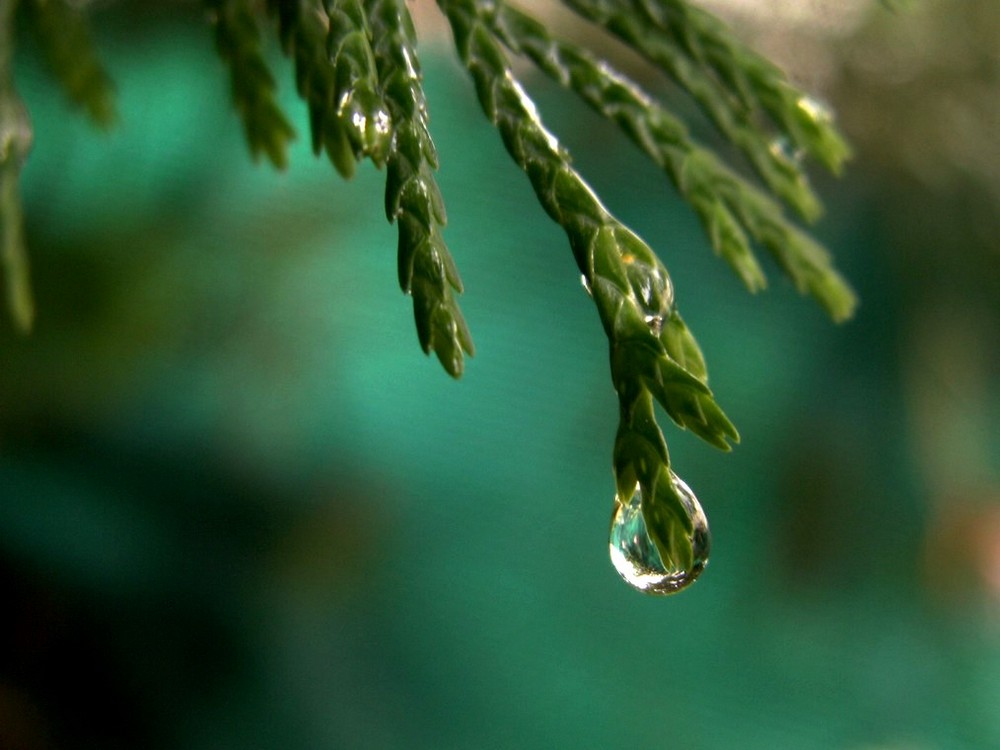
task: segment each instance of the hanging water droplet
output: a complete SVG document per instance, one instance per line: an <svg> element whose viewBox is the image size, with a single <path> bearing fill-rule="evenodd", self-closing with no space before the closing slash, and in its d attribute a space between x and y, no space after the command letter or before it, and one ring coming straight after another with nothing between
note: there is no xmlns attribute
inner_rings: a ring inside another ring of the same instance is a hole
<svg viewBox="0 0 1000 750"><path fill-rule="evenodd" d="M581 274L580 280L583 287L588 296L593 296L592 289L590 283L587 278L585 274Z"/></svg>
<svg viewBox="0 0 1000 750"><path fill-rule="evenodd" d="M691 584L700 574L707 563L710 549L710 536L707 519L695 495L683 481L671 472L672 481L693 526L689 539L692 550L692 562L687 568L675 563L665 564L656 545L649 536L641 508L641 493L638 485L632 496L625 503L616 495L609 544L610 555L613 565L624 580L636 589L645 593L664 595L674 593Z"/></svg>

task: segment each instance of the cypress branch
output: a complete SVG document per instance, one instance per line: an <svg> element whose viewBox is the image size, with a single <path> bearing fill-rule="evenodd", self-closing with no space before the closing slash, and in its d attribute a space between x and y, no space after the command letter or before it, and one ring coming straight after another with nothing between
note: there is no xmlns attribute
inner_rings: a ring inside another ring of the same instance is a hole
<svg viewBox="0 0 1000 750"><path fill-rule="evenodd" d="M660 403L675 422L716 446L728 450L728 440L738 440L736 430L718 407L706 383L703 366L696 376L670 355L662 340L664 323L678 317L669 276L651 248L610 214L571 166L566 153L541 122L536 109L515 78L500 43L492 31L487 14L474 0L437 0L451 23L458 53L473 78L483 110L499 132L509 153L528 177L542 206L567 234L576 261L590 291L609 341L612 380L619 397L620 422L614 450L614 467L619 497L629 498L638 483L642 491L642 510L651 536L664 560L689 561L694 553L685 535L676 533L678 527L689 531L691 523L673 484L666 444L654 416L653 399ZM668 337L676 337L679 329L672 323Z"/></svg>
<svg viewBox="0 0 1000 750"><path fill-rule="evenodd" d="M721 163L715 155L691 141L683 124L649 96L638 85L576 45L553 38L541 23L505 4L482 16L497 35L511 50L527 55L537 66L562 85L572 89L595 110L616 123L628 137L667 173L675 187L698 215L714 250L723 257L752 292L764 287L767 282L749 244L748 236L767 248L800 291L811 294L836 321L849 317L856 303L852 290L834 269L828 252L787 221L779 204Z"/></svg>
<svg viewBox="0 0 1000 750"><path fill-rule="evenodd" d="M23 0L26 15L35 32L44 55L54 75L71 101L83 109L91 121L103 129L110 129L117 119L114 88L97 55L86 19L78 4L62 0Z"/></svg>
<svg viewBox="0 0 1000 750"><path fill-rule="evenodd" d="M709 66L717 75L720 81L749 109L766 111L791 140L794 147L803 149L823 164L832 172L839 174L845 161L851 157L850 147L834 126L829 112L810 97L790 84L781 70L737 39L723 22L713 15L682 0L632 0L632 6L654 26L669 36L687 55L692 62Z"/></svg>
<svg viewBox="0 0 1000 750"><path fill-rule="evenodd" d="M369 39L370 33L359 0L268 0L269 7L278 20L279 34L284 50L293 58L297 90L308 106L313 150L318 154L324 150L339 173L346 178L352 177L359 159L370 157L377 166L383 166L391 135L391 126L377 90L378 77Z"/></svg>
<svg viewBox="0 0 1000 750"><path fill-rule="evenodd" d="M335 72L334 102L335 114L346 134L356 160L369 156L378 168L384 165L392 134L389 115L384 106L378 87L379 76L370 41L370 31L360 0L326 0L329 30L327 41L327 53Z"/></svg>
<svg viewBox="0 0 1000 750"><path fill-rule="evenodd" d="M800 292L809 294L821 305L835 322L843 322L852 316L857 305L857 297L848 283L834 267L830 253L808 234L789 223L776 203L735 177L732 181L720 181L718 185L721 192L753 239L766 247Z"/></svg>
<svg viewBox="0 0 1000 750"><path fill-rule="evenodd" d="M262 54L259 25L252 0L206 0L214 28L216 48L229 69L233 102L242 120L246 138L254 159L264 153L275 168L283 169L287 167L287 153L289 145L295 136L294 130L275 100L275 81Z"/></svg>
<svg viewBox="0 0 1000 750"><path fill-rule="evenodd" d="M819 216L821 207L797 161L778 145L779 141L754 119L754 113L703 65L692 59L676 41L651 24L626 0L564 0L565 4L583 17L600 25L640 53L669 76L691 95L723 135L741 151L768 188L780 197L804 219L813 220Z"/></svg>
<svg viewBox="0 0 1000 750"><path fill-rule="evenodd" d="M657 402L675 423L724 451L740 438L710 391L704 355L680 315L667 269L649 246L608 211L571 164L569 155L545 126L512 70L506 52L523 55L617 126L662 169L699 218L716 253L723 257L752 292L767 283L750 243L765 247L800 290L814 296L836 321L848 317L857 302L824 248L786 219L782 202L807 220L821 211L799 162L778 145L775 132L837 172L850 151L823 108L790 85L778 69L735 39L721 22L683 0L563 0L581 16L605 27L666 72L695 99L723 134L743 152L772 196L731 171L715 154L692 140L684 124L640 87L587 50L552 36L544 25L500 0L437 0L452 26L457 52L471 76L482 108L549 216L562 227L608 339L611 376L620 407L612 461L620 506L629 501L628 523L635 519L634 493L639 487L643 522L666 567L694 571L696 535L700 567L707 552L707 528L698 508L699 533L692 519L693 496L671 471L668 449L654 410ZM313 151L326 154L342 176L349 178L364 157L386 170L385 211L398 230L398 275L401 288L412 297L418 338L426 354L433 351L449 374L459 378L474 345L456 299L463 285L442 234L447 218L436 178L437 154L431 137L413 26L404 0L266 0L285 54L292 58L297 90L308 106ZM275 101L275 83L262 54L255 0L203 0L212 13L217 51L229 67L233 98L255 159L261 154L283 169L294 132ZM11 71L13 20L19 0L0 0L0 263L15 324L26 331L33 316L17 180L33 136L25 108L14 89ZM113 90L92 48L83 13L72 0L20 0L64 90L98 125L114 121Z"/></svg>
<svg viewBox="0 0 1000 750"><path fill-rule="evenodd" d="M336 71L330 60L327 48L330 20L322 0L268 0L268 7L278 20L279 37L285 52L292 58L297 91L308 107L312 147L315 154L325 152L336 169L345 178L353 177L357 158L336 109Z"/></svg>
<svg viewBox="0 0 1000 750"><path fill-rule="evenodd" d="M611 346L612 374L617 392L631 400L633 390L649 390L677 423L717 446L727 448L726 438L736 439L735 430L726 418L710 418L719 410L703 407L714 400L703 378L696 377L668 355L661 339L663 320L675 314L672 285L666 269L647 244L608 212L582 178L570 165L569 157L540 120L534 105L516 80L498 40L491 33L474 0L438 0L454 30L458 52L474 80L483 110L499 131L509 153L528 177L542 206L566 232L578 266L590 290Z"/></svg>
<svg viewBox="0 0 1000 750"><path fill-rule="evenodd" d="M563 86L571 89L596 111L613 122L656 164L665 171L674 186L697 213L715 251L725 259L751 292L766 287L766 279L736 215L715 184L721 179L731 180L733 175L721 173L720 165L690 139L685 126L656 102L635 83L586 51L568 42L554 39L540 22L507 5L499 5L493 13L483 15L492 30L512 51L526 55L543 71Z"/></svg>
<svg viewBox="0 0 1000 750"><path fill-rule="evenodd" d="M413 297L415 321L421 346L428 353L433 350L444 367L454 377L460 377L464 368L463 351L471 356L475 352L472 339L453 292L462 292L462 284L456 267L441 234L446 220L443 200L433 173L437 166L436 151L428 129L428 114L415 47L415 34L410 17L403 0L365 0L365 10L371 27L381 95L392 121L394 132L388 148L385 201L387 218L398 225L398 272L401 289Z"/></svg>

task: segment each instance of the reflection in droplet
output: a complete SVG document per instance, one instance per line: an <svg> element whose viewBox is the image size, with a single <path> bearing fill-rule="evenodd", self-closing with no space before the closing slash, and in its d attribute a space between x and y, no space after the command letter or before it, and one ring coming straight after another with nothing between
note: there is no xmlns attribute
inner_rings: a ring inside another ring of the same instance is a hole
<svg viewBox="0 0 1000 750"><path fill-rule="evenodd" d="M593 296L592 289L590 283L587 278L585 274L581 274L580 280L583 287L588 296Z"/></svg>
<svg viewBox="0 0 1000 750"><path fill-rule="evenodd" d="M800 166L805 157L805 153L804 149L795 146L790 139L784 136L780 136L771 142L769 149L774 156L787 163L796 167Z"/></svg>
<svg viewBox="0 0 1000 750"><path fill-rule="evenodd" d="M367 119L364 113L360 111L356 111L352 113L351 122L354 127L359 133L363 133L366 129Z"/></svg>
<svg viewBox="0 0 1000 750"><path fill-rule="evenodd" d="M672 474L673 482L693 526L689 539L693 553L691 565L686 568L673 561L665 564L655 543L650 539L641 509L641 493L638 485L632 496L625 502L616 496L614 504L609 546L612 563L623 579L633 587L645 593L663 595L674 593L691 584L700 574L707 563L710 549L710 536L707 519L695 495L680 478Z"/></svg>
<svg viewBox="0 0 1000 750"><path fill-rule="evenodd" d="M384 137L390 134L391 123L389 114L385 109L380 107L376 111L372 116L373 125L378 137Z"/></svg>
<svg viewBox="0 0 1000 750"><path fill-rule="evenodd" d="M645 322L654 336L659 337L662 331L664 319L662 315L647 315L643 318Z"/></svg>
<svg viewBox="0 0 1000 750"><path fill-rule="evenodd" d="M643 262L630 253L622 255L627 277L631 287L631 297L637 304L647 325L654 336L659 337L665 320L669 316L673 303L673 290L671 281L664 270L654 264Z"/></svg>

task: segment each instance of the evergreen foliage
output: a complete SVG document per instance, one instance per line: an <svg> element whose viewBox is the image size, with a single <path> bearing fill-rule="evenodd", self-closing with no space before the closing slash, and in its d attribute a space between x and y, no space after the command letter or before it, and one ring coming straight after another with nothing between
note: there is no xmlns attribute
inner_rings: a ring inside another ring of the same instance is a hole
<svg viewBox="0 0 1000 750"><path fill-rule="evenodd" d="M690 95L723 136L741 152L763 185L759 188L691 138L685 123L600 56L556 35L544 23L503 0L437 0L451 26L459 58L468 69L484 113L498 131L513 161L525 172L543 209L562 227L609 341L612 382L619 397L620 421L612 458L618 494L626 498L641 486L643 517L664 561L685 565L693 554L684 533L691 525L673 481L666 442L655 417L655 402L677 423L723 451L740 438L711 393L703 354L679 314L669 273L650 246L611 214L571 164L570 156L546 127L511 66L509 55L523 56L622 130L665 174L700 219L711 244L751 292L764 288L767 280L754 248L765 248L800 291L810 294L837 322L851 316L856 300L824 249L786 216L785 207L806 222L817 218L822 208L806 177L802 160L809 156L836 174L851 153L826 110L789 83L778 68L746 47L715 17L684 0L563 0L565 6L633 48ZM294 131L275 100L275 81L262 50L262 34L273 27L292 64L297 91L308 107L311 143L347 179L366 157L386 172L385 206L388 220L397 223L399 284L412 298L418 338L425 353L433 351L449 374L459 377L474 345L456 299L463 286L442 234L447 217L434 173L439 164L430 131L412 20L404 0L266 0L204 0L219 54L229 69L232 96L252 154L284 169ZM80 4L69 0L0 0L0 243L9 310L17 328L29 330L33 315L17 188L17 176L32 141L25 107L14 91L11 67L15 13L22 12L67 96L101 127L114 123L113 90L93 50Z"/></svg>

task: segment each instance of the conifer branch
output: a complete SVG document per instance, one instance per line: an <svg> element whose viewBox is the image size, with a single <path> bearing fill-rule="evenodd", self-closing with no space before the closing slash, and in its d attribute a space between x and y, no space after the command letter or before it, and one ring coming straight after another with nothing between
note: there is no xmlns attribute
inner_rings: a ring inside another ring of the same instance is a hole
<svg viewBox="0 0 1000 750"><path fill-rule="evenodd" d="M18 186L21 167L31 148L33 132L26 108L15 90L12 70L14 14L18 0L0 0L0 269L4 278L6 303L15 327L23 333L30 332L34 318L34 303L30 284L28 260L24 240L22 205Z"/></svg>
<svg viewBox="0 0 1000 750"><path fill-rule="evenodd" d="M526 55L543 71L563 86L570 88L597 112L615 123L656 164L664 170L677 190L696 212L715 251L725 259L751 292L766 287L766 279L736 215L719 190L718 182L742 181L726 169L710 154L691 140L684 124L658 104L635 83L575 44L553 38L541 23L508 5L498 5L493 12L484 15L494 33L514 52ZM754 189L743 183L746 190Z"/></svg>
<svg viewBox="0 0 1000 750"><path fill-rule="evenodd" d="M260 31L253 0L206 0L215 32L216 49L229 68L233 102L242 120L245 134L252 156L256 159L264 153L275 168L284 169L288 166L287 153L290 143L295 137L294 130L275 100L275 82L262 53Z"/></svg>
<svg viewBox="0 0 1000 750"><path fill-rule="evenodd" d="M577 14L608 29L674 79L700 105L724 136L742 151L768 190L757 188L692 139L684 123L632 81L580 46L554 37L543 24L501 0L437 0L452 27L458 54L473 80L482 109L498 131L509 154L527 176L543 209L562 227L608 339L611 377L619 402L619 424L612 453L616 488L622 502L641 492L642 520L666 567L692 571L696 567L690 493L671 471L668 449L655 415L657 402L675 423L724 451L740 437L710 392L705 359L678 311L668 270L649 246L607 210L576 170L514 75L506 53L521 54L616 125L663 171L699 218L713 246L752 292L767 284L751 243L765 247L800 290L814 296L836 321L849 317L857 301L823 247L786 219L782 202L809 221L821 211L798 158L777 145L776 134L837 173L850 151L824 110L790 84L778 69L734 38L721 22L683 0L563 0ZM435 174L439 160L431 137L413 26L404 0L266 0L285 54L292 58L297 91L307 104L313 151L326 154L342 176L351 177L362 158L386 169L385 211L398 230L398 280L403 291L412 296L418 338L426 354L433 351L451 376L459 377L474 347L456 298L463 284L442 236L447 217ZM256 0L204 0L213 20L216 48L229 68L233 97L252 153L283 169L294 131L276 101L274 80L263 56ZM17 177L33 137L25 107L14 90L11 69L15 0L0 0L0 263L15 324L27 330L32 314ZM113 89L93 50L81 10L70 0L20 0L62 87L102 127L114 121ZM708 530L702 528L698 565L703 565Z"/></svg>
<svg viewBox="0 0 1000 750"><path fill-rule="evenodd" d="M473 78L483 110L500 133L508 152L528 177L543 208L566 232L578 266L590 290L611 345L613 379L620 394L634 390L649 390L676 422L721 448L727 448L726 438L736 438L734 428L715 406L702 371L699 378L670 356L661 340L664 322L676 315L670 278L661 261L642 240L607 211L584 180L571 166L568 155L542 123L535 107L514 76L499 42L493 35L475 0L438 0L452 25L459 54Z"/></svg>
<svg viewBox="0 0 1000 750"><path fill-rule="evenodd" d="M419 340L425 352L433 350L444 367L454 377L460 377L464 368L463 350L471 356L475 353L471 336L453 293L462 291L462 281L442 236L442 229L446 223L444 204L434 174L437 164L436 151L428 129L428 114L415 47L415 34L410 16L403 0L365 0L365 8L371 27L381 95L390 115L394 133L388 149L385 202L387 218L398 225L398 275L401 288L413 297L414 311Z"/></svg>
<svg viewBox="0 0 1000 750"><path fill-rule="evenodd" d="M724 86L749 109L766 111L790 139L792 147L803 149L838 175L851 154L850 147L834 126L828 111L805 93L792 86L780 69L737 39L723 22L713 15L682 0L632 0L632 6L656 28L667 34L694 64L711 66Z"/></svg>
<svg viewBox="0 0 1000 750"><path fill-rule="evenodd" d="M850 285L834 267L830 252L806 233L788 222L776 202L735 177L731 180L720 180L717 184L720 193L736 214L753 239L767 248L772 256L793 282L798 291L812 296L835 322L844 322L852 316L857 305L857 297Z"/></svg>
<svg viewBox="0 0 1000 750"><path fill-rule="evenodd" d="M695 209L716 252L723 256L751 292L765 287L766 279L752 251L747 236L766 247L801 292L811 294L836 321L849 317L857 301L852 291L835 269L826 250L786 220L780 204L722 164L715 155L691 141L684 125L648 95L638 85L576 45L553 38L541 23L503 3L483 15L496 35L512 50L527 55L537 66L562 85L572 89L595 110L617 123L626 135L667 173L683 198Z"/></svg>
<svg viewBox="0 0 1000 750"><path fill-rule="evenodd" d="M740 150L766 185L807 221L818 217L821 207L796 159L788 154L778 138L766 131L754 117L755 113L740 96L736 95L703 65L691 58L686 49L673 38L649 22L635 6L641 4L623 0L564 0L565 4L585 18L599 24L633 48L666 73L691 95L724 136Z"/></svg>
<svg viewBox="0 0 1000 750"><path fill-rule="evenodd" d="M343 122L342 113L338 111L337 93L338 89L336 66L331 63L327 42L330 35L330 18L323 0L268 0L268 7L278 20L279 37L284 50L293 60L297 91L308 106L312 147L317 156L325 150L332 164L344 178L353 177L358 159Z"/></svg>
<svg viewBox="0 0 1000 750"><path fill-rule="evenodd" d="M721 449L729 449L728 440L739 440L735 429L715 402L706 382L704 363L674 306L673 291L667 271L650 248L606 210L571 164L567 154L541 122L534 105L515 78L500 42L491 29L488 11L473 0L437 0L452 25L457 51L472 76L483 110L499 132L510 155L528 177L542 206L567 234L576 261L594 301L609 341L612 381L619 398L620 422L613 455L619 497L630 497L637 484L641 487L643 513L649 531L664 560L689 560L693 554L688 538L677 529L690 530L690 522L672 481L667 448L653 411L653 399L660 403L674 421Z"/></svg>
<svg viewBox="0 0 1000 750"><path fill-rule="evenodd" d="M283 48L293 59L298 92L308 104L314 152L325 150L342 176L352 177L357 161L368 156L378 168L387 165L386 210L389 220L398 224L398 271L400 287L412 296L419 342L426 353L433 351L451 376L459 378L464 368L463 352L473 354L473 342L452 290L462 291L461 279L440 232L446 222L443 200L433 175L438 160L427 126L426 104L420 80L412 22L403 3L353 0L269 0L270 10L276 15Z"/></svg>
<svg viewBox="0 0 1000 750"><path fill-rule="evenodd" d="M92 122L105 130L110 129L117 120L114 88L96 52L86 18L78 3L72 3L65 0L22 0L27 11L26 16L33 27L46 59L68 98L82 108Z"/></svg>
<svg viewBox="0 0 1000 750"><path fill-rule="evenodd" d="M367 156L379 167L383 167L392 135L390 116L386 110L379 91L379 75L371 44L367 18L359 0L326 0L326 10L329 18L328 55L335 72L334 102L336 115L345 131L357 160Z"/></svg>

